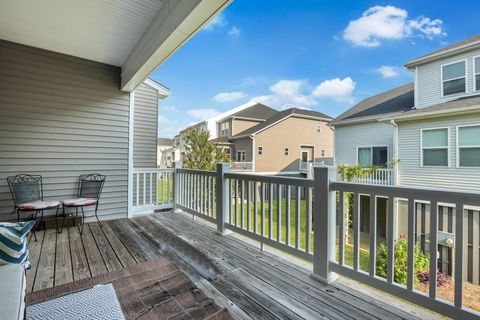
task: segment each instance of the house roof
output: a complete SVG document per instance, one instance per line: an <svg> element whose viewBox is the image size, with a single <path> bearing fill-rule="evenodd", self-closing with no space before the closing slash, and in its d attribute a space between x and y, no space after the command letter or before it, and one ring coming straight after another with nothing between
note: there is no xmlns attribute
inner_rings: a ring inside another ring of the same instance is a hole
<svg viewBox="0 0 480 320"><path fill-rule="evenodd" d="M442 58L452 55L457 54L460 52L470 50L476 47L480 48L480 33L471 37L455 43L451 45L432 52L411 61L405 64L405 67L411 69L418 65L433 61Z"/></svg>
<svg viewBox="0 0 480 320"><path fill-rule="evenodd" d="M273 125L282 120L291 116L294 116L306 118L310 118L329 121L333 118L320 112L295 108L290 108L277 113L273 116L267 119L267 120L239 133L230 139L236 139L246 137L257 133Z"/></svg>
<svg viewBox="0 0 480 320"><path fill-rule="evenodd" d="M223 137L219 137L215 139L211 140L212 142L220 144L233 144L228 136L221 136Z"/></svg>
<svg viewBox="0 0 480 320"><path fill-rule="evenodd" d="M371 121L379 119L388 115L392 115L410 111L414 106L414 83L410 83L405 85L398 87L365 99L360 102L333 120L330 124L337 126L339 125Z"/></svg>
<svg viewBox="0 0 480 320"><path fill-rule="evenodd" d="M446 102L440 103L427 107L410 110L410 111L398 114L394 114L389 116L387 115L380 120L384 121L395 120L423 118L432 117L436 117L444 115L450 115L453 113L459 113L480 112L480 95L473 95L475 96L464 97L454 100Z"/></svg>
<svg viewBox="0 0 480 320"><path fill-rule="evenodd" d="M273 116L278 113L278 111L265 105L260 103L257 103L247 108L230 115L229 117L222 119L219 121L229 118L241 118L246 119L265 120Z"/></svg>
<svg viewBox="0 0 480 320"><path fill-rule="evenodd" d="M150 78L149 78L144 81L144 83L147 85L157 90L159 99L163 99L169 96L171 91L170 89L156 81Z"/></svg>
<svg viewBox="0 0 480 320"><path fill-rule="evenodd" d="M162 146L171 146L172 144L172 139L168 138L158 138L157 143L157 145Z"/></svg>
<svg viewBox="0 0 480 320"><path fill-rule="evenodd" d="M205 121L207 120L203 121L202 121L198 123L191 125L180 131L179 134L183 133L190 129L197 128L199 128L208 121Z"/></svg>

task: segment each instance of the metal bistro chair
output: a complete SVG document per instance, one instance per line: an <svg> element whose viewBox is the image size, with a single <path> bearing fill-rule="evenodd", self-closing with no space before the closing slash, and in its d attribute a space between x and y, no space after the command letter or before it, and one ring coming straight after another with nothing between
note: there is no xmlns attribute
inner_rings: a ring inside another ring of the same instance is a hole
<svg viewBox="0 0 480 320"><path fill-rule="evenodd" d="M43 201L43 189L42 176L38 175L18 174L19 175L7 177L7 180L14 203L14 207L12 214L17 213L17 221L20 221L20 212L32 212L32 218L35 222L39 213L41 213L38 228L39 231L42 224L46 225L43 218L44 210L49 209L56 209L56 214L58 214L58 210L61 202L55 201ZM35 232L33 230L35 242L37 240Z"/></svg>
<svg viewBox="0 0 480 320"><path fill-rule="evenodd" d="M75 208L75 217L78 217L78 209L81 208L82 217L82 221L80 230L80 234L84 233L83 232L84 222L85 218L84 207L91 206L95 206L95 210L94 214L101 227L103 227L97 215L99 200L103 187L106 177L105 175L101 175L97 173L93 173L79 176L77 195L76 198L69 199L61 201L63 209L63 216L62 227L59 231L57 222L57 232L61 233L63 230L66 215L65 208ZM57 219L58 217L58 211L57 213Z"/></svg>

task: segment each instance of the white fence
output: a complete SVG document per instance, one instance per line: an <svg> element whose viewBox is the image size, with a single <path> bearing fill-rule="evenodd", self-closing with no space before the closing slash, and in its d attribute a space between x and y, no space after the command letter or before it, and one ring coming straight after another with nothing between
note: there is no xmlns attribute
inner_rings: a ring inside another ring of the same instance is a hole
<svg viewBox="0 0 480 320"><path fill-rule="evenodd" d="M133 194L132 213L136 215L146 213L150 213L156 210L173 208L173 189L174 173L175 169L145 168L133 170Z"/></svg>
<svg viewBox="0 0 480 320"><path fill-rule="evenodd" d="M230 162L230 169L231 171L242 172L249 172L253 171L253 162Z"/></svg>
<svg viewBox="0 0 480 320"><path fill-rule="evenodd" d="M222 233L228 229L296 256L313 261L313 277L328 283L334 281L338 275L344 275L447 316L458 319L478 319L480 313L463 306L463 283L466 279L465 271L467 267L464 258L464 250L471 227L464 213L469 206L480 206L480 197L479 193L457 192L367 184L338 182L336 170L332 167L315 167L313 179L257 175L231 172L229 164L219 164L217 171L208 171L176 169L175 206L217 224L217 232ZM454 266L453 280L454 284L454 302L442 300L437 294L438 245L440 241L438 209L440 203L453 203L460 213L455 215ZM415 211L416 201L428 202L430 206L429 231L429 278L428 292L420 292L415 286L415 248L419 245L416 233L417 217ZM395 264L396 203L397 199L407 199L408 203L406 284L397 283L394 276ZM387 262L385 279L377 273L377 198L387 199ZM361 215L360 196L370 196L368 268L362 270L361 263L360 232ZM352 222L344 213L347 194L353 197ZM353 226L353 244L348 252L345 231L349 225ZM347 264L347 255L351 253L352 264ZM338 259L336 254L338 233Z"/></svg>
<svg viewBox="0 0 480 320"><path fill-rule="evenodd" d="M378 185L382 185L389 186L394 184L394 170L390 168L381 168L375 169L363 168L363 174L360 176L354 176L350 182L355 183L369 184ZM341 182L342 178L341 175L339 175L338 178Z"/></svg>

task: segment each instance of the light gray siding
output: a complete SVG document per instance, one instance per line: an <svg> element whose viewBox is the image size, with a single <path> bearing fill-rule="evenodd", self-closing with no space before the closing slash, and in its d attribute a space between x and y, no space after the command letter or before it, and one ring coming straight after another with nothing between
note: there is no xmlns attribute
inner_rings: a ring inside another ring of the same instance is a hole
<svg viewBox="0 0 480 320"><path fill-rule="evenodd" d="M377 122L368 122L370 123L355 124L335 127L334 134L334 142L335 158L336 164L348 164L353 165L357 164L357 148L367 146L388 146L389 150L389 160L392 160L393 150L393 137L394 127L388 124Z"/></svg>
<svg viewBox="0 0 480 320"><path fill-rule="evenodd" d="M133 164L134 168L157 168L157 144L158 100L158 92L153 88L145 84L141 84L135 91L134 106L134 145Z"/></svg>
<svg viewBox="0 0 480 320"><path fill-rule="evenodd" d="M234 142L233 154L232 155L235 160L236 158L237 151L244 150L246 151L246 162L252 162L253 160L252 147L252 139L248 137L246 138L236 139Z"/></svg>
<svg viewBox="0 0 480 320"><path fill-rule="evenodd" d="M480 55L480 50L475 50L447 58L423 65L418 67L417 85L417 89L416 93L418 98L418 108L427 107L439 103L457 99L461 96L470 95L473 93L474 87L474 68L473 61L474 57ZM466 58L467 76L466 80L467 94L453 95L442 98L441 69L442 64L458 61Z"/></svg>
<svg viewBox="0 0 480 320"><path fill-rule="evenodd" d="M99 214L104 217L126 216L127 211L128 134L129 112L129 94L119 90L120 80L120 68L3 41L0 42L0 222L14 217L8 215L13 206L6 178L19 173L39 174L43 176L45 198L51 200L61 200L75 195L77 177L81 174L96 172L107 175L107 181L100 201Z"/></svg>
<svg viewBox="0 0 480 320"><path fill-rule="evenodd" d="M456 126L461 125L476 124L480 124L480 113L467 115L452 116L434 119L399 122L399 183L403 185L421 186L441 188L458 189L464 189L476 191L480 191L480 168L456 168L456 162L457 158L456 151ZM438 127L450 127L450 150L449 155L450 163L450 167L421 167L420 142L421 129Z"/></svg>

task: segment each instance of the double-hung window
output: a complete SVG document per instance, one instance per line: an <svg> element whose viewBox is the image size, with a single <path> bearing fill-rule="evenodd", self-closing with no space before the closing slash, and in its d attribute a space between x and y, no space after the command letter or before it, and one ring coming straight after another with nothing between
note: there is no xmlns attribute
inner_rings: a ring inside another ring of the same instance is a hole
<svg viewBox="0 0 480 320"><path fill-rule="evenodd" d="M284 148L284 155L287 156L289 155L289 148Z"/></svg>
<svg viewBox="0 0 480 320"><path fill-rule="evenodd" d="M474 79L475 91L480 91L480 57L476 57L474 60Z"/></svg>
<svg viewBox="0 0 480 320"><path fill-rule="evenodd" d="M229 122L227 121L228 122L224 122L220 124L220 136L225 136L229 135Z"/></svg>
<svg viewBox="0 0 480 320"><path fill-rule="evenodd" d="M466 64L464 60L448 64L442 66L442 95L445 96L466 92Z"/></svg>
<svg viewBox="0 0 480 320"><path fill-rule="evenodd" d="M258 155L263 155L263 147L262 146L258 146L258 150L257 151Z"/></svg>
<svg viewBox="0 0 480 320"><path fill-rule="evenodd" d="M476 125L474 126L466 126L458 127L457 132L457 140L458 144L457 157L457 165L460 167L480 167L480 125Z"/></svg>
<svg viewBox="0 0 480 320"><path fill-rule="evenodd" d="M246 151L244 150L241 150L237 151L237 161L241 162L245 162L246 160Z"/></svg>
<svg viewBox="0 0 480 320"><path fill-rule="evenodd" d="M422 151L422 166L441 166L445 167L449 166L449 132L448 128L437 128L435 129L425 129L421 131L421 137L422 141L421 145Z"/></svg>
<svg viewBox="0 0 480 320"><path fill-rule="evenodd" d="M383 167L387 165L388 159L388 147L384 146L377 147L358 147L357 161L359 165L364 166L378 166Z"/></svg>

